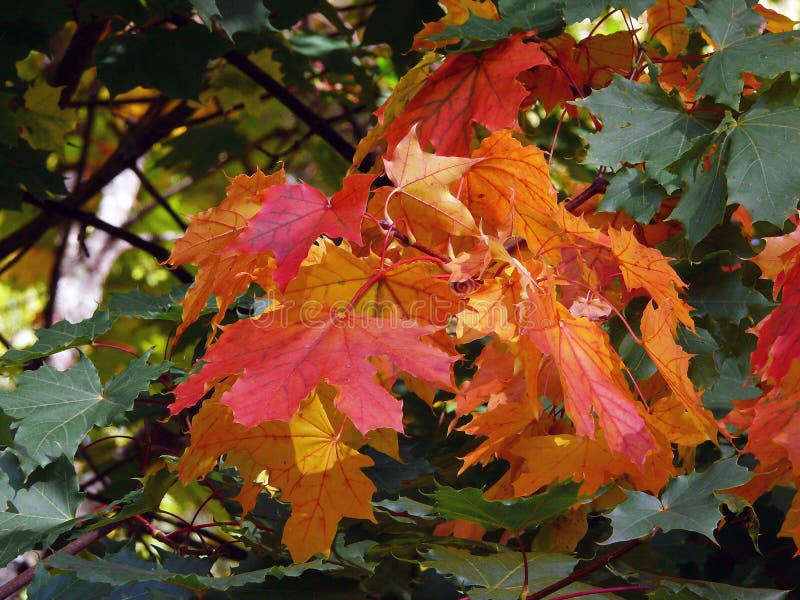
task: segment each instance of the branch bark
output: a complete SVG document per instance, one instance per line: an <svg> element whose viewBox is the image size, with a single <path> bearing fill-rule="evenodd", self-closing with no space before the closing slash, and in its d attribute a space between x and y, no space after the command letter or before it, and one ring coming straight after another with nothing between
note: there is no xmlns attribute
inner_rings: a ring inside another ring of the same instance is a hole
<svg viewBox="0 0 800 600"><path fill-rule="evenodd" d="M103 537L118 527L121 523L114 523L99 528L88 533L76 539L68 544L58 552L70 555L75 555L86 549ZM0 586L0 600L4 600L10 597L21 589L30 584L33 579L36 568L36 564L21 573L11 580Z"/></svg>
<svg viewBox="0 0 800 600"><path fill-rule="evenodd" d="M165 262L169 257L170 253L164 248L131 232L108 223L91 214L63 203L40 199L27 192L23 192L22 197L24 201L43 209L48 214L57 214L77 221L83 224L94 227L128 243L132 246L148 253L160 262ZM183 283L191 283L194 278L184 268L179 267L170 271Z"/></svg>
<svg viewBox="0 0 800 600"><path fill-rule="evenodd" d="M311 130L329 144L348 162L352 162L355 152L355 147L341 136L326 120L318 115L301 101L285 87L242 54L237 51L229 51L223 56L227 61L262 87L300 119L308 125Z"/></svg>
<svg viewBox="0 0 800 600"><path fill-rule="evenodd" d="M65 197L59 205L77 209L86 203L121 172L128 168L154 144L168 135L175 128L179 126L194 112L185 102L181 102L164 112L170 101L166 98L161 98L159 102L153 102L146 113L138 123L130 128L115 151L101 167L85 182L79 183L73 193ZM39 240L49 228L63 219L63 213L51 213L45 212L19 228L0 242L0 261L20 249Z"/></svg>

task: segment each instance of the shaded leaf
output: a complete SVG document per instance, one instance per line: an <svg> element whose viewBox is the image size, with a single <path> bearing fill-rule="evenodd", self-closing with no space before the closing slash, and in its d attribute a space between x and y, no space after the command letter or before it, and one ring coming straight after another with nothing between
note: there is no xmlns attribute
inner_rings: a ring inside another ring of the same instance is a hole
<svg viewBox="0 0 800 600"><path fill-rule="evenodd" d="M435 569L442 573L453 575L462 590L469 590L469 598L476 600L517 600L520 596L525 579L525 566L520 553L505 550L489 555L475 555L466 551L437 545L421 553L425 559L421 564L425 567ZM533 591L541 589L562 579L572 572L577 562L575 558L562 554L550 554L531 552L528 556L528 590ZM591 586L580 583L574 583L561 589L558 593L565 594L590 590ZM610 599L620 598L612 593L600 594L594 593L594 597Z"/></svg>
<svg viewBox="0 0 800 600"><path fill-rule="evenodd" d="M635 168L624 168L613 176L603 198L598 206L598 210L611 212L623 210L633 219L641 223L648 223L660 208L662 202L668 195L663 187Z"/></svg>
<svg viewBox="0 0 800 600"><path fill-rule="evenodd" d="M307 569L327 570L321 560L301 565L293 565L288 569L279 566L243 573L233 574L223 577L212 577L189 573L175 573L161 567L155 563L138 560L132 556L125 562L99 559L89 560L62 553L57 553L48 559L47 563L53 568L74 573L82 580L119 586L137 582L159 581L173 583L197 592L205 590L225 590L263 581L268 577L296 577Z"/></svg>
<svg viewBox="0 0 800 600"><path fill-rule="evenodd" d="M671 481L660 498L637 491L626 491L627 499L607 515L611 522L613 534L602 543L607 544L643 537L649 534L657 527L664 533L675 529L698 532L713 540L713 533L722 516L719 509L726 496L716 491L744 484L753 476L747 469L738 465L735 458L717 461L707 471L677 477Z"/></svg>
<svg viewBox="0 0 800 600"><path fill-rule="evenodd" d="M35 466L45 466L62 455L72 458L83 438L94 425L103 426L132 407L134 399L149 388L150 382L168 369L171 364L147 365L148 353L131 362L128 367L102 388L98 374L90 360L83 354L75 366L62 373L47 365L35 371L23 373L17 377L18 388L13 391L0 391L0 406L4 413L18 421L14 442L15 447L21 447L21 461L25 470L29 471Z"/></svg>
<svg viewBox="0 0 800 600"><path fill-rule="evenodd" d="M702 26L718 47L700 74L702 82L697 94L708 94L714 97L721 103L734 108L738 108L743 87L743 73L748 72L760 77L772 78L786 71L797 72L800 68L800 31L791 31L782 33L758 35L763 19L742 0L698 0L697 5L689 10L694 20Z"/></svg>
<svg viewBox="0 0 800 600"><path fill-rule="evenodd" d="M435 509L438 514L449 520L463 519L480 525L488 530L503 528L518 533L541 524L563 513L579 501L578 490L579 484L571 482L554 486L544 492L525 498L510 500L487 500L480 489L468 488L457 490L447 486L440 486L431 494L436 504Z"/></svg>
<svg viewBox="0 0 800 600"><path fill-rule="evenodd" d="M96 57L99 78L109 89L113 96L130 90L137 86L156 88L173 98L196 98L201 90L203 73L209 60L218 56L225 50L226 45L221 38L213 34L200 24L191 22L174 29L149 28L135 35L128 33L108 37L98 45Z"/></svg>
<svg viewBox="0 0 800 600"><path fill-rule="evenodd" d="M780 225L793 213L797 206L800 181L800 170L785 167L800 161L800 108L796 101L775 101L769 92L760 97L754 106L740 116L731 127L729 134L730 150L726 173L728 184L728 204L739 203L747 209L754 221L764 220ZM800 57L800 51L795 50L794 55Z"/></svg>
<svg viewBox="0 0 800 600"><path fill-rule="evenodd" d="M98 310L89 318L74 324L66 320L60 321L49 328L36 330L37 340L32 346L23 350L11 349L0 357L0 361L8 363L23 363L59 352L66 349L91 343L98 336L108 332L111 328L112 322L108 311Z"/></svg>
<svg viewBox="0 0 800 600"><path fill-rule="evenodd" d="M44 468L35 472L28 485L9 495L9 489L2 490L0 517L0 562L7 563L36 544L48 545L54 541L59 534L69 530L72 526L76 511L83 498L79 492L77 478L71 459L60 457Z"/></svg>
<svg viewBox="0 0 800 600"><path fill-rule="evenodd" d="M574 101L577 105L585 107L603 122L603 130L588 137L590 147L585 162L617 169L624 163L645 163L645 173L670 191L678 184L677 178L668 171L669 166L691 149L697 138L710 131L710 127L693 115L685 111L681 103L665 93L657 83L644 84L631 81L617 75L609 86L593 93L584 100Z"/></svg>

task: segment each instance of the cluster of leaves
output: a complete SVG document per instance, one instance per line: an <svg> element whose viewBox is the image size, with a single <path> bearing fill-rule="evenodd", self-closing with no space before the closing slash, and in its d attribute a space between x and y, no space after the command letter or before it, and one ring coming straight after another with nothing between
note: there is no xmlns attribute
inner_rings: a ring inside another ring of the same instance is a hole
<svg viewBox="0 0 800 600"><path fill-rule="evenodd" d="M797 232L800 38L792 20L747 0L635 0L614 3L447 0L341 6L332 2L115 2L111 8L84 2L69 15L56 0L47 16L24 11L5 17L4 30L37 32L25 44L7 34L8 102L0 102L0 149L17 168L3 183L4 202L19 215L1 223L11 232L0 245L12 282L38 239L60 219L71 219L118 237L159 259L190 284L158 296L115 292L92 317L75 324L64 321L38 331L35 345L0 357L16 385L0 394L2 425L0 563L36 546L57 551L28 574L35 598L141 593L169 597L330 596L526 598L634 595L658 598L779 598L799 582L788 566L800 538L798 411L800 236ZM194 216L170 253L146 236L150 209L139 213L135 231L112 225L86 210L103 186L129 167L175 225L183 221L153 184L176 176L217 182L178 194L183 209L226 184L224 199ZM111 332L136 345L136 358L123 366L101 354ZM138 328L145 320L175 334L158 342L170 359L157 362ZM62 372L45 363L51 354L81 347L75 364ZM225 179L220 169L235 159L248 173ZM70 192L47 164L75 176Z"/></svg>

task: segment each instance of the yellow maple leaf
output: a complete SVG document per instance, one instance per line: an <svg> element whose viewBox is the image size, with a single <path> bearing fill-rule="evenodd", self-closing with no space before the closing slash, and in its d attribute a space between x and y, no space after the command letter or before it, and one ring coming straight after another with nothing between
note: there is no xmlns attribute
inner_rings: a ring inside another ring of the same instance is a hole
<svg viewBox="0 0 800 600"><path fill-rule="evenodd" d="M387 199L387 210L393 221L403 221L409 228L411 233L418 238L428 231L440 230L455 235L479 235L478 228L472 215L464 204L451 194L450 185L465 175L480 159L457 157L445 157L423 152L417 139L415 126L408 133L396 146L392 160L383 159L387 175L396 186Z"/></svg>
<svg viewBox="0 0 800 600"><path fill-rule="evenodd" d="M286 524L282 540L290 550L294 563L304 562L317 553L328 554L340 520L344 517L374 520L371 499L376 488L361 470L373 464L373 460L354 449L363 443L364 439L346 418L332 406L333 390L321 385L319 390L311 395L289 422L272 421L250 428L234 422L232 411L215 398L205 402L191 424L191 444L179 462L179 477L185 483L209 471L221 455L228 453L228 463L235 465L251 485L253 475L263 470L267 471L270 485L280 489L280 499L292 504L292 514ZM246 496L252 504L252 496L249 489Z"/></svg>

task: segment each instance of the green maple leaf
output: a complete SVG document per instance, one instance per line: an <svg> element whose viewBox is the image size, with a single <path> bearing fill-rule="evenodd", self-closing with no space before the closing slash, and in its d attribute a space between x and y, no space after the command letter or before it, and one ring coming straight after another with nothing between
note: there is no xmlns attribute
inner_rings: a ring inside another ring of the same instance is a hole
<svg viewBox="0 0 800 600"><path fill-rule="evenodd" d="M519 532L561 515L579 501L578 492L580 485L571 481L560 485L554 486L545 492L530 497L512 500L487 501L480 489L468 488L459 490L446 486L439 487L432 495L436 503L436 512L444 518L453 520L462 519L475 523L489 530L501 528Z"/></svg>
<svg viewBox="0 0 800 600"><path fill-rule="evenodd" d="M643 537L649 534L657 527L664 532L676 529L699 532L713 540L713 532L722 516L718 508L724 501L724 495L718 495L717 490L735 487L749 481L752 475L747 469L738 465L734 457L714 463L706 472L677 477L670 482L660 498L639 491L626 491L627 499L608 515L614 532L603 544L608 544Z"/></svg>
<svg viewBox="0 0 800 600"><path fill-rule="evenodd" d="M780 225L795 211L800 193L800 169L796 168L800 161L800 108L796 99L784 100L776 98L780 90L771 90L758 99L754 106L739 116L730 126L728 137L730 144L729 158L726 173L728 185L728 204L737 203L743 205L755 221L763 220ZM800 57L800 48L794 52Z"/></svg>
<svg viewBox="0 0 800 600"><path fill-rule="evenodd" d="M18 470L6 451L0 477L0 513L0 563L5 564L21 553L32 548L37 542L47 546L59 535L72 527L76 510L83 498L78 489L77 477L71 460L63 457L34 473L27 487L15 489L20 484Z"/></svg>
<svg viewBox="0 0 800 600"><path fill-rule="evenodd" d="M98 336L107 332L111 328L112 322L108 311L96 311L90 318L74 324L66 320L62 320L49 328L36 330L37 341L30 347L22 350L12 349L0 357L0 361L8 363L23 363L50 355L63 350L90 343Z"/></svg>
<svg viewBox="0 0 800 600"><path fill-rule="evenodd" d="M136 397L148 389L150 381L158 377L169 368L170 364L147 365L148 353L135 360L103 388L94 365L83 354L75 366L63 372L47 366L34 371L22 373L17 379L18 389L11 391L0 391L0 407L4 413L18 421L14 441L24 470L28 472L37 466L44 466L63 455L73 458L80 442L93 426L104 426L131 408Z"/></svg>
<svg viewBox="0 0 800 600"><path fill-rule="evenodd" d="M586 137L591 145L585 162L618 170L623 163L634 164L645 163L645 174L659 183L669 191L676 189L680 181L679 177L667 169L695 147L712 129L708 123L687 112L679 100L666 94L657 83L641 84L616 75L611 85L593 93L588 98L573 102L587 109L601 120L603 125L602 131Z"/></svg>
<svg viewBox="0 0 800 600"><path fill-rule="evenodd" d="M692 17L708 34L718 47L704 68L700 76L702 82L697 95L709 94L725 105L738 108L743 88L742 73L748 72L760 77L772 78L786 71L797 72L800 68L800 32L794 31L774 34L770 33L758 35L763 19L742 0L699 0L695 7L687 8Z"/></svg>

